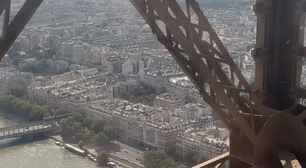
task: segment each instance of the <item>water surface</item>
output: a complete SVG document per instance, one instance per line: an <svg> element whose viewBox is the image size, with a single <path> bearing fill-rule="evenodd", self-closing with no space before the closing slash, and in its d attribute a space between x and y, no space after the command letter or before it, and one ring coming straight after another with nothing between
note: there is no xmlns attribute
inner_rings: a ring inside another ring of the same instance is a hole
<svg viewBox="0 0 306 168"><path fill-rule="evenodd" d="M13 138L9 139L0 141L0 167L3 168L96 168L98 167L96 163L87 159L70 152L61 147L54 145L55 141L50 139L38 138L35 140L30 140L23 138ZM0 128L10 126L18 124L13 121L7 119L0 115Z"/></svg>

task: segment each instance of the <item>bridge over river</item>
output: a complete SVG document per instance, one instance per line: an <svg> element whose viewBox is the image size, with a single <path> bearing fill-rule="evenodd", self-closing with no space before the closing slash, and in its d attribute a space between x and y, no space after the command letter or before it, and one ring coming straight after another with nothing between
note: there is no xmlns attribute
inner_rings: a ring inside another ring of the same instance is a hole
<svg viewBox="0 0 306 168"><path fill-rule="evenodd" d="M29 137L42 133L50 132L53 131L53 132L58 130L60 129L59 122L60 120L69 116L71 116L75 113L67 113L69 114L64 114L50 117L46 118L44 118L44 120L34 122L24 123L19 125L3 128L0 129L0 140L16 137Z"/></svg>
<svg viewBox="0 0 306 168"><path fill-rule="evenodd" d="M59 130L59 120L57 119L55 120L43 121L31 122L18 125L9 127L3 128L0 129L0 140L16 137L30 137L39 134L57 130L58 128Z"/></svg>

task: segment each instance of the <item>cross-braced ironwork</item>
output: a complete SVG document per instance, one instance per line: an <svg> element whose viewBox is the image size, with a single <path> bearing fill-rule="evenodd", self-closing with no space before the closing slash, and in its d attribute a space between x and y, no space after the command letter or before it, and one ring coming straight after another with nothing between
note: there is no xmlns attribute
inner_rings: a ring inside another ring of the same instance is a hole
<svg viewBox="0 0 306 168"><path fill-rule="evenodd" d="M220 40L195 0L186 0L185 6L181 7L175 0L130 0L152 29L153 33L157 35L158 40L165 46L203 96L203 99L213 108L230 132L231 136L230 152L231 158L231 167L269 166L281 166L277 150L288 150L293 153L305 156L306 145L301 145L299 140L294 146L292 139L285 136L299 137L306 140L306 134L297 135L301 128L306 131L300 117L293 115L299 113L297 109L304 109L304 107L295 103L298 101L292 101L281 108L277 108L265 102L273 97L278 98L276 93L268 90L272 88L260 87L254 92L247 82ZM263 65L259 64L263 57L272 53L266 52L274 45L282 43L280 33L286 30L279 30L270 24L275 24L273 18L277 16L278 22L281 16L276 11L286 13L281 9L274 9L274 6L284 5L274 0L270 1L262 0L258 2L267 2L269 6L261 6L263 3L257 3L253 8L259 12L264 12L259 17L271 25L262 26L259 22L258 30L270 37L265 37L261 33L257 38L257 46L261 47L262 39L267 40L265 44L268 47L261 50L256 46L254 54L256 59L256 78L257 86L266 86L267 79L272 72L269 72L269 68L263 69ZM294 26L298 27L294 40L300 45L300 32L304 30L304 13L294 11L291 7L290 2L295 3L291 1L281 0L288 2L287 7L290 12L296 15L289 15L288 20L295 20ZM285 89L291 88L291 92L279 94L283 97L297 97L293 93L297 92L300 78L295 78L292 72L299 72L301 67L296 66L292 66L290 70L292 79L292 83L282 88ZM280 46L274 48L276 57L282 57L280 54ZM284 124L288 124L288 130L279 126ZM280 79L274 77L275 83L281 83ZM295 58L294 65L298 65L299 59ZM292 61L290 56L286 61ZM265 61L264 66L269 66ZM280 62L274 62L277 66ZM270 32L276 30L275 34ZM271 135L275 133L276 138ZM282 23L277 23L279 27ZM224 70L226 66L228 71ZM298 73L297 76L302 74Z"/></svg>
<svg viewBox="0 0 306 168"><path fill-rule="evenodd" d="M2 32L0 40L0 60L1 60L19 35L38 8L43 0L26 0L22 7L14 18L10 21L11 0L1 0L0 3L0 15L4 15L3 23Z"/></svg>

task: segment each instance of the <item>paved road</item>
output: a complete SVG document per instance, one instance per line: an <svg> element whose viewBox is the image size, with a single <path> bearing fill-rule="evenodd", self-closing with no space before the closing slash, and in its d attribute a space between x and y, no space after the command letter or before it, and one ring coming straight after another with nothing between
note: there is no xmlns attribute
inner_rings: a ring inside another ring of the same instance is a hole
<svg viewBox="0 0 306 168"><path fill-rule="evenodd" d="M144 166L137 160L138 157L138 159L142 157L143 153L142 151L134 147L131 146L133 145L127 145L129 144L122 143L118 141L115 141L113 142L119 146L119 148L113 149L109 149L110 154L119 158L123 159L127 161L135 164L142 167Z"/></svg>
<svg viewBox="0 0 306 168"><path fill-rule="evenodd" d="M135 165L143 166L137 159L141 158L143 154L143 151L139 149L142 149L142 147L137 145L136 143L130 143L126 142L122 143L118 141L116 141L114 142L120 146L120 150L118 152L114 153L111 154L113 155L123 159L127 159L128 161L137 164Z"/></svg>
<svg viewBox="0 0 306 168"><path fill-rule="evenodd" d="M138 163L128 161L128 162L123 160L120 160L125 158L122 156L120 156L120 152L119 152L121 149L117 150L115 151L117 151L119 156L116 156L117 155L112 153L112 155L116 155L114 156L116 157L110 157L110 161L112 161L116 163L116 164L120 164L120 167L125 168L135 168L134 164ZM46 135L57 141L63 142L65 143L61 136L60 135L56 135L50 136L52 135ZM97 153L95 149L90 147L89 145L88 147L89 153L93 155L97 156ZM142 167L144 166L139 163L136 165L140 165L138 166ZM76 144L72 144L76 146L78 145ZM133 164L129 164L129 162L132 163ZM120 159L117 159L117 157L120 158ZM135 156L135 160L136 162L136 158Z"/></svg>

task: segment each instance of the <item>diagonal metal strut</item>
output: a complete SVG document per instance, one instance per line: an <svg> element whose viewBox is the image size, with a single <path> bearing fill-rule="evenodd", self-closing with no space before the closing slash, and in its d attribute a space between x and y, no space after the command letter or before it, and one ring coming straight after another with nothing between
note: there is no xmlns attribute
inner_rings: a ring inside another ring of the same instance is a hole
<svg viewBox="0 0 306 168"><path fill-rule="evenodd" d="M0 39L0 60L1 60L14 42L17 38L28 22L34 14L42 2L44 0L27 0L17 14L10 23L9 20L10 10L10 6L11 0L1 0L0 3L0 14L2 14L4 10L4 19L2 35Z"/></svg>

